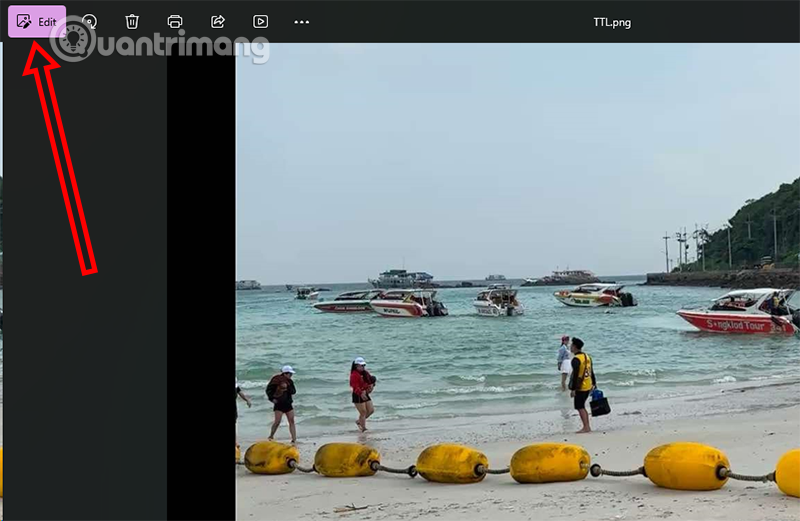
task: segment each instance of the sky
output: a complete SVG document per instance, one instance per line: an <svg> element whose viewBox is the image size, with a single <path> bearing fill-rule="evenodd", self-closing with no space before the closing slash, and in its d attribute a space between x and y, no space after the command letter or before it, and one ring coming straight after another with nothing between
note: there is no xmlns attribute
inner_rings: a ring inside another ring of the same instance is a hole
<svg viewBox="0 0 800 521"><path fill-rule="evenodd" d="M540 277L558 268L589 269L600 275L641 274L665 269L663 234L708 223L711 230L720 227L747 199L761 197L799 176L800 160L800 46L795 44L271 44L269 62L260 65L241 55L237 60L236 279L255 279L264 284L331 282L362 282L391 267L430 272L438 280L479 279L496 272L511 277Z"/></svg>

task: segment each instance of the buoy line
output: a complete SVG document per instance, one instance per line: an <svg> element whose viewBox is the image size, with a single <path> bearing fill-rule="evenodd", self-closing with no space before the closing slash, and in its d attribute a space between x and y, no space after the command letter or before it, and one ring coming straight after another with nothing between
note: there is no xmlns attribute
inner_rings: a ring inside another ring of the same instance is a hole
<svg viewBox="0 0 800 521"><path fill-rule="evenodd" d="M790 450L780 457L773 472L758 476L734 473L726 455L717 448L693 442L675 442L653 448L645 455L643 467L627 471L605 470L599 463L592 464L589 453L581 446L563 443L541 443L525 446L513 454L509 467L492 469L485 454L473 448L454 444L437 444L425 448L418 457L416 463L405 468L393 468L382 465L378 451L369 446L353 443L331 443L321 446L316 452L313 465L309 468L299 465L300 455L296 447L272 441L262 441L254 444L246 451L243 463L237 446L237 462L255 474L278 475L294 472L316 473L326 477L354 477L371 476L379 472L408 475L413 478L419 475L427 481L454 484L478 483L490 474L508 474L519 483L546 483L580 481L590 474L597 478L602 476L621 477L644 476L657 486L673 490L708 491L721 489L729 479L753 482L775 482L780 490L787 495L800 498L800 448ZM2 482L0 476L0 497L2 497Z"/></svg>

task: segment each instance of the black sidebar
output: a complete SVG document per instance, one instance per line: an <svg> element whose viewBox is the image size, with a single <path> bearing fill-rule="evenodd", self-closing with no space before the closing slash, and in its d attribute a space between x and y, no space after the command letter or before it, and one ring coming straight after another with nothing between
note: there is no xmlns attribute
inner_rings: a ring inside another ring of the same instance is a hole
<svg viewBox="0 0 800 521"><path fill-rule="evenodd" d="M176 326L169 329L169 392L163 399L169 403L168 434L169 520L231 520L235 518L235 489L233 455L234 422L223 420L234 398L231 393L220 392L235 375L235 295L229 281L235 277L235 58L231 56L178 56L176 51L167 60L168 202L169 312Z"/></svg>

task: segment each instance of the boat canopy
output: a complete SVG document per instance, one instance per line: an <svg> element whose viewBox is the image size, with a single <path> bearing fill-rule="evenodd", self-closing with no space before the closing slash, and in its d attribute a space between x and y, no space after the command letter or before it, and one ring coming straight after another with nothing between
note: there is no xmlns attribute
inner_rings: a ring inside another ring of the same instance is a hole
<svg viewBox="0 0 800 521"><path fill-rule="evenodd" d="M588 284L582 284L577 287L575 291L590 292L597 292L611 290L618 291L624 288L624 285L608 283L590 283Z"/></svg>
<svg viewBox="0 0 800 521"><path fill-rule="evenodd" d="M758 289L738 290L732 291L724 295L713 300L713 302L717 302L732 299L730 298L741 300L758 300L764 297L777 293L782 296L786 296L795 290L790 289L756 288Z"/></svg>
<svg viewBox="0 0 800 521"><path fill-rule="evenodd" d="M393 290L387 290L383 292L383 298L388 299L402 299L410 295L419 297L432 298L436 295L436 291L431 290L409 289L395 289Z"/></svg>

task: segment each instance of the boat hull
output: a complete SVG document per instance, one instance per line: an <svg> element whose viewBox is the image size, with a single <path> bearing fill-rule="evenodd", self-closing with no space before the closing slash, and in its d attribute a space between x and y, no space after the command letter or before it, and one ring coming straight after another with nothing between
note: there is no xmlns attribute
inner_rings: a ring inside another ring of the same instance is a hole
<svg viewBox="0 0 800 521"><path fill-rule="evenodd" d="M387 301L381 301L379 300L370 302L371 309L382 316L398 318L416 318L428 315L421 305L411 302Z"/></svg>
<svg viewBox="0 0 800 521"><path fill-rule="evenodd" d="M557 292L553 295L560 303L573 307L601 307L620 306L621 304L618 298L608 295L576 294L568 292Z"/></svg>
<svg viewBox="0 0 800 521"><path fill-rule="evenodd" d="M483 301L478 301L473 304L479 316L497 317L506 316L519 316L524 314L524 308L521 306L512 307L509 315L509 308L499 306L491 304L487 304Z"/></svg>
<svg viewBox="0 0 800 521"><path fill-rule="evenodd" d="M695 327L703 331L722 333L753 334L792 334L796 332L796 328L787 317L779 317L766 314L740 313L716 313L705 311L693 311L681 310L676 313Z"/></svg>
<svg viewBox="0 0 800 521"><path fill-rule="evenodd" d="M373 312L370 301L364 301L341 301L319 302L313 305L314 308L322 312L339 313L358 313Z"/></svg>

